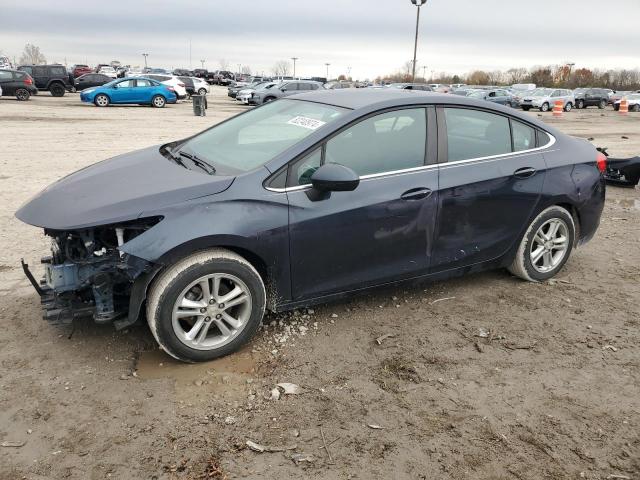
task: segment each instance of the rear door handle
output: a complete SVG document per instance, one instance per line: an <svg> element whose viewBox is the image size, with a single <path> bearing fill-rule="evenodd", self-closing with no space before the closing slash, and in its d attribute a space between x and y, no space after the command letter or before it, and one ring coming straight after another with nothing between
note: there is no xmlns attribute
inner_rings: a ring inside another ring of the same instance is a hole
<svg viewBox="0 0 640 480"><path fill-rule="evenodd" d="M525 167L519 169L515 171L513 175L518 178L528 178L532 176L536 173L537 170L531 167Z"/></svg>
<svg viewBox="0 0 640 480"><path fill-rule="evenodd" d="M411 189L405 192L401 195L401 199L406 200L419 200L427 198L432 194L432 189L421 187L423 188L417 188Z"/></svg>

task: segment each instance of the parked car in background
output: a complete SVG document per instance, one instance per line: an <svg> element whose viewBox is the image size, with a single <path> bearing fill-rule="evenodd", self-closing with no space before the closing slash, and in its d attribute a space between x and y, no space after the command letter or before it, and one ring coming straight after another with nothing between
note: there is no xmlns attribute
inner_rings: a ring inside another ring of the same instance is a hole
<svg viewBox="0 0 640 480"><path fill-rule="evenodd" d="M503 89L490 89L486 90L475 90L466 95L470 98L480 99L503 105L511 107L518 107L519 105L518 101L515 99L514 95Z"/></svg>
<svg viewBox="0 0 640 480"><path fill-rule="evenodd" d="M26 72L33 80L38 91L47 90L55 97L63 97L66 91L71 91L75 88L71 76L67 71L63 65L23 65L18 67L18 70Z"/></svg>
<svg viewBox="0 0 640 480"><path fill-rule="evenodd" d="M266 309L281 311L342 298L370 288L406 281L443 279L500 267L527 281L544 282L560 273L575 249L595 236L604 206L606 157L585 140L570 136L526 114L491 103L452 95L407 94L396 89L318 90L248 111L195 135L96 163L64 178L40 192L15 213L19 220L42 228L51 239L54 255L48 258L44 284L31 280L41 296L46 318L71 323L77 313L101 323L114 322L123 329L144 317L160 347L175 359L189 362L206 361L235 352L259 330ZM436 148L442 140L449 148Z"/></svg>
<svg viewBox="0 0 640 480"><path fill-rule="evenodd" d="M252 96L252 103L259 105L273 101L294 94L319 90L326 90L321 82L295 80L291 80L282 82L276 86L266 90L256 90Z"/></svg>
<svg viewBox="0 0 640 480"><path fill-rule="evenodd" d="M543 112L547 112L553 108L557 100L562 101L564 111L570 111L575 104L575 99L572 91L565 89L540 88L527 93L523 96L520 105L523 110L527 111L533 108L536 108Z"/></svg>
<svg viewBox="0 0 640 480"><path fill-rule="evenodd" d="M574 90L575 104L576 108L581 109L591 106L596 106L600 109L604 109L609 102L609 90L600 88L585 88L583 89L578 89Z"/></svg>
<svg viewBox="0 0 640 480"><path fill-rule="evenodd" d="M392 83L389 88L408 90L431 91L433 91L432 87L428 85L424 84L416 83Z"/></svg>
<svg viewBox="0 0 640 480"><path fill-rule="evenodd" d="M615 105L616 102L620 100L624 97L634 93L635 92L629 91L616 91L610 96L609 101L610 104Z"/></svg>
<svg viewBox="0 0 640 480"><path fill-rule="evenodd" d="M77 78L83 75L94 72L92 68L86 65L82 64L75 64L70 67L70 70L74 78Z"/></svg>
<svg viewBox="0 0 640 480"><path fill-rule="evenodd" d="M87 88L97 87L113 81L113 78L109 77L109 76L97 73L89 73L81 76L75 79L75 87L77 91L80 91Z"/></svg>
<svg viewBox="0 0 640 480"><path fill-rule="evenodd" d="M158 74L145 74L144 77L153 79L165 85L172 87L179 100L183 99L187 97L186 85L177 77L172 75Z"/></svg>
<svg viewBox="0 0 640 480"><path fill-rule="evenodd" d="M207 81L211 84L215 84L219 85L228 86L231 82L235 80L235 76L233 72L220 70L213 72L209 72L207 77Z"/></svg>
<svg viewBox="0 0 640 480"><path fill-rule="evenodd" d="M193 70L193 76L198 77L196 78L206 79L206 78L208 74L209 73L207 69L200 68L199 70L198 68Z"/></svg>
<svg viewBox="0 0 640 480"><path fill-rule="evenodd" d="M113 79L117 78L117 74L116 70L112 67L108 65L104 66L100 66L95 72L100 74L105 75Z"/></svg>
<svg viewBox="0 0 640 480"><path fill-rule="evenodd" d="M512 92L516 94L516 91L527 92L533 91L537 88L536 84L532 83L524 83L522 84L513 84L511 87Z"/></svg>
<svg viewBox="0 0 640 480"><path fill-rule="evenodd" d="M177 78L184 83L186 91L189 96L196 94L201 95L205 95L209 93L210 87L208 83L201 78L184 76L178 76Z"/></svg>
<svg viewBox="0 0 640 480"><path fill-rule="evenodd" d="M182 69L178 68L173 70L172 74L179 77L192 77L194 76L194 72L190 70L186 69Z"/></svg>
<svg viewBox="0 0 640 480"><path fill-rule="evenodd" d="M614 110L619 111L622 98L626 98L628 105L628 110L634 112L640 112L640 93L632 93L622 97L621 99L615 101L614 105L613 103Z"/></svg>
<svg viewBox="0 0 640 480"><path fill-rule="evenodd" d="M3 69L13 69L13 66L8 56L0 55L0 68Z"/></svg>
<svg viewBox="0 0 640 480"><path fill-rule="evenodd" d="M90 88L83 90L80 94L81 101L94 104L98 107L106 107L112 104L131 104L150 105L157 108L162 108L168 103L175 103L177 99L176 93L173 87L161 83L153 79L141 77L129 78L115 80L100 87Z"/></svg>
<svg viewBox="0 0 640 480"><path fill-rule="evenodd" d="M15 96L20 101L28 101L31 95L36 95L38 91L33 80L27 72L8 69L0 69L0 85L4 96Z"/></svg>
<svg viewBox="0 0 640 480"><path fill-rule="evenodd" d="M236 96L236 100L241 102L245 104L254 104L253 96L256 91L270 90L281 82L270 81L266 81L258 84L252 87L248 87L239 91Z"/></svg>
<svg viewBox="0 0 640 480"><path fill-rule="evenodd" d="M331 90L349 88L353 88L354 86L353 82L345 81L337 81L333 80L335 81L331 81L324 83L324 87L327 89Z"/></svg>

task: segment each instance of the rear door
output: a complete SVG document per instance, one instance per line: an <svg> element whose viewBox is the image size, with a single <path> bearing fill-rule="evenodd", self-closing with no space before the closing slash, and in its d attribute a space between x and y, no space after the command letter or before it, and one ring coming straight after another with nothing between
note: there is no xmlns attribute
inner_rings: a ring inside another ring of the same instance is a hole
<svg viewBox="0 0 640 480"><path fill-rule="evenodd" d="M426 165L427 109L420 107L388 111L366 118L337 134L323 146L289 166L287 192L290 208L290 253L293 297L296 301L427 274L432 236L436 216L438 181L436 164ZM323 163L338 163L353 169L361 178L359 186L353 192L333 192L329 195L319 197L308 187L311 174ZM431 142L435 141L435 110L431 116ZM432 157L434 162L436 155L433 149Z"/></svg>
<svg viewBox="0 0 640 480"><path fill-rule="evenodd" d="M48 89L48 83L49 77L48 72L46 67L42 66L31 66L33 72L32 75L35 84L38 89Z"/></svg>
<svg viewBox="0 0 640 480"><path fill-rule="evenodd" d="M152 85L150 81L146 79L141 79L139 78L135 80L135 85L133 97L135 102L144 103L150 103L152 98L155 91L152 87Z"/></svg>
<svg viewBox="0 0 640 480"><path fill-rule="evenodd" d="M479 109L456 107L438 108L438 130L446 133L440 137L440 181L439 210L431 266L431 273L472 265L497 258L506 253L518 239L540 197L546 166L543 156L536 148L536 130L530 126L504 115Z"/></svg>

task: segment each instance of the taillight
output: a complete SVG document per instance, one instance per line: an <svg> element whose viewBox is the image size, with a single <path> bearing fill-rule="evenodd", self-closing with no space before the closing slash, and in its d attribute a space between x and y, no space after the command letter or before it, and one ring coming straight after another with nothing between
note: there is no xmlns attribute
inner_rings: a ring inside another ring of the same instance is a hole
<svg viewBox="0 0 640 480"><path fill-rule="evenodd" d="M178 83L178 87L179 86L184 88L185 86L186 85L182 83Z"/></svg>
<svg viewBox="0 0 640 480"><path fill-rule="evenodd" d="M28 77L24 79L24 84L27 85L31 85L33 84L33 80L29 77Z"/></svg>
<svg viewBox="0 0 640 480"><path fill-rule="evenodd" d="M604 172L606 169L607 162L607 158L602 152L598 152L596 160L597 167L600 172Z"/></svg>
<svg viewBox="0 0 640 480"><path fill-rule="evenodd" d="M166 87L169 91L174 92L175 90L172 86L168 86Z"/></svg>

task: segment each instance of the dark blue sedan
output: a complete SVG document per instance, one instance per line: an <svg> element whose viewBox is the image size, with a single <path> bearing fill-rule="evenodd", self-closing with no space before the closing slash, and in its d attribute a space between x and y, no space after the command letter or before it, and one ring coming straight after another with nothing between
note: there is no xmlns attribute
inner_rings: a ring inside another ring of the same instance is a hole
<svg viewBox="0 0 640 480"><path fill-rule="evenodd" d="M160 83L151 79L141 77L131 78L119 79L95 88L89 88L82 90L80 95L81 101L94 104L99 107L106 107L112 104L131 104L150 105L157 108L162 108L168 103L174 103L178 100L175 90L171 87Z"/></svg>
<svg viewBox="0 0 640 480"><path fill-rule="evenodd" d="M41 297L47 319L65 323L83 315L124 328L141 318L144 307L151 331L164 351L183 361L204 361L235 351L257 331L266 308L279 311L327 301L375 287L413 279L441 279L503 266L527 281L544 281L556 275L568 260L573 249L594 237L604 204L606 158L585 140L571 137L527 115L499 105L463 97L389 89L371 90L346 89L295 95L243 113L192 137L103 161L60 180L27 203L15 215L24 222L42 227L53 240L53 255L45 261L45 283L41 284L24 268Z"/></svg>

